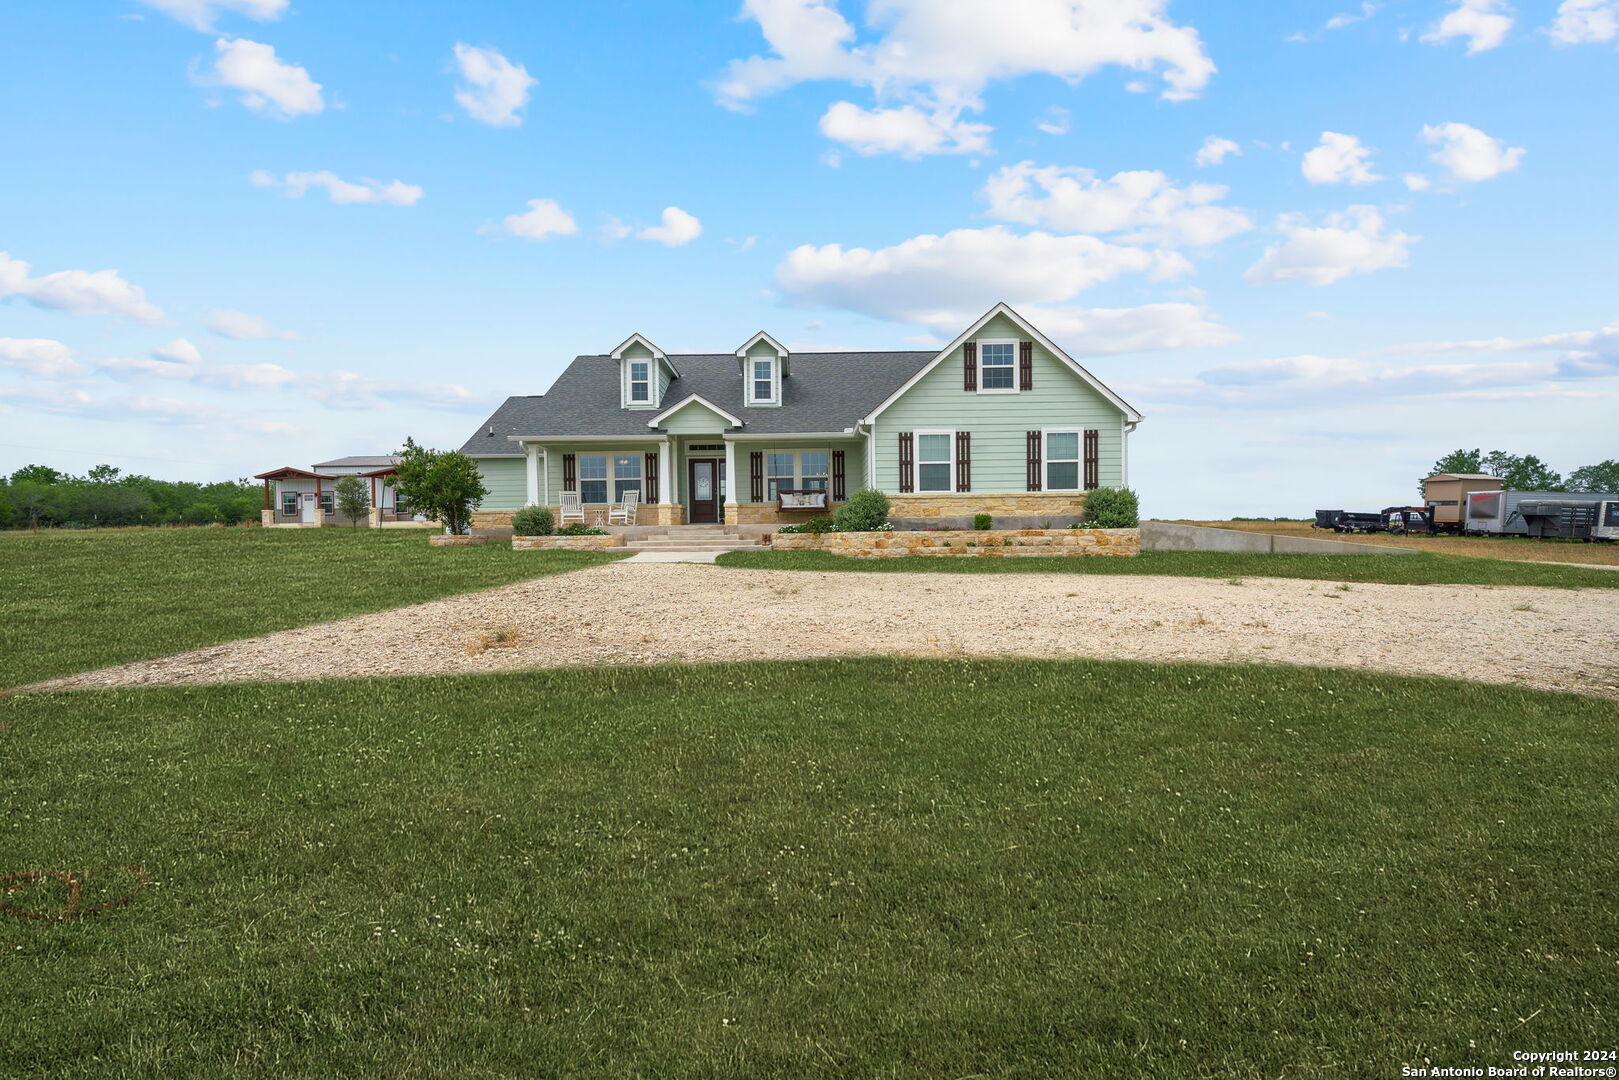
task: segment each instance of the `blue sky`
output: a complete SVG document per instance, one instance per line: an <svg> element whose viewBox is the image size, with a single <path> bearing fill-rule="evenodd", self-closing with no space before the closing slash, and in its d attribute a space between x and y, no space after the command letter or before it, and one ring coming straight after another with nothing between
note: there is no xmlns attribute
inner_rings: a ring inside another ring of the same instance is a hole
<svg viewBox="0 0 1619 1080"><path fill-rule="evenodd" d="M543 392L573 354L604 351L637 330L669 350L729 350L761 327L796 348L912 348L945 341L998 299L1018 307L1148 416L1132 440L1132 481L1156 515L1276 514L1401 501L1433 458L1459 445L1537 452L1564 470L1619 454L1611 422L1619 392L1619 205L1610 194L1619 163L1619 0L1424 0L1231 5L1204 0L770 0L592 4L323 0L0 1L0 252L0 472L37 460L80 471L102 461L166 477L219 478L419 441L456 446L504 395Z"/></svg>

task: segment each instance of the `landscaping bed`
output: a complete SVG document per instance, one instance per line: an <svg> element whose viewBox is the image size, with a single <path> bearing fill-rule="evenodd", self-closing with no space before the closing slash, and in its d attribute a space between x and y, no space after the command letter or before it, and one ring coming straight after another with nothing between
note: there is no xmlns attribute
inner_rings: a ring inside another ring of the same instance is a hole
<svg viewBox="0 0 1619 1080"><path fill-rule="evenodd" d="M817 551L858 558L896 558L909 556L960 557L1103 557L1136 556L1140 550L1139 529L980 529L774 534L770 541L773 551Z"/></svg>

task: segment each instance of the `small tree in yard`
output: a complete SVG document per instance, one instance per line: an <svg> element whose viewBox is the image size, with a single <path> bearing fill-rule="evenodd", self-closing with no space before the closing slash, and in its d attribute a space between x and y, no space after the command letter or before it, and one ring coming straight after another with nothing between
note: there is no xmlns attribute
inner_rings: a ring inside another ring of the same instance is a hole
<svg viewBox="0 0 1619 1080"><path fill-rule="evenodd" d="M357 528L358 519L368 516L370 509L370 500L367 485L360 477L351 475L341 478L334 487L336 507L340 515L350 520L352 528Z"/></svg>
<svg viewBox="0 0 1619 1080"><path fill-rule="evenodd" d="M441 452L417 445L408 437L404 448L399 451L394 484L397 493L407 501L413 511L438 520L444 525L447 534L458 535L469 531L472 513L488 494L476 465L471 458L458 452Z"/></svg>

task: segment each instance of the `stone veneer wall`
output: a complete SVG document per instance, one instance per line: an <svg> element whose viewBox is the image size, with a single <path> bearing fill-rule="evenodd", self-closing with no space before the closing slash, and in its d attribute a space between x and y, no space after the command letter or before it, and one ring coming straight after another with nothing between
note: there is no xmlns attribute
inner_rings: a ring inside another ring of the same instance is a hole
<svg viewBox="0 0 1619 1080"><path fill-rule="evenodd" d="M772 535L771 546L776 551L815 550L861 558L890 558L908 556L969 556L994 557L1043 556L1053 557L1134 556L1140 553L1140 531L1136 529L1028 529L1024 530L951 530L900 532L875 532Z"/></svg>
<svg viewBox="0 0 1619 1080"><path fill-rule="evenodd" d="M1082 514L1085 501L1085 492L1029 492L1025 493L938 493L890 494L890 518L924 518L956 516L970 517L978 513L987 513L997 516L1029 516L1076 517Z"/></svg>
<svg viewBox="0 0 1619 1080"><path fill-rule="evenodd" d="M598 550L624 546L626 540L622 534L606 535L560 536L513 536L511 547L515 550Z"/></svg>
<svg viewBox="0 0 1619 1080"><path fill-rule="evenodd" d="M637 509L637 525L644 526L684 524L684 507L677 505L640 504ZM514 510L485 511L478 510L473 512L471 524L474 529L511 529ZM550 505L553 516L560 521L560 505Z"/></svg>

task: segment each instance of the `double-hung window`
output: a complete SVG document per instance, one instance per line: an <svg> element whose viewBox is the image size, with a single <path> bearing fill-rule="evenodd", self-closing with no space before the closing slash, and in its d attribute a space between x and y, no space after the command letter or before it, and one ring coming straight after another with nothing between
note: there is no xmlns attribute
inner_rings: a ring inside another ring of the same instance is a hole
<svg viewBox="0 0 1619 1080"><path fill-rule="evenodd" d="M919 492L949 492L955 489L953 446L955 432L917 432L915 436L915 490Z"/></svg>
<svg viewBox="0 0 1619 1080"><path fill-rule="evenodd" d="M333 491L329 490L325 490L320 493L320 504L322 512L326 514L331 514L335 512L335 496Z"/></svg>
<svg viewBox="0 0 1619 1080"><path fill-rule="evenodd" d="M604 504L609 501L608 460L607 455L581 455L577 458L578 486L582 504Z"/></svg>
<svg viewBox="0 0 1619 1080"><path fill-rule="evenodd" d="M628 398L631 403L647 403L651 402L650 385L650 364L646 361L630 361L628 374L629 388Z"/></svg>
<svg viewBox="0 0 1619 1080"><path fill-rule="evenodd" d="M980 392L1013 391L1017 390L1016 377L1016 342L980 342L978 347L980 372L979 379Z"/></svg>
<svg viewBox="0 0 1619 1080"><path fill-rule="evenodd" d="M798 453L787 451L772 451L765 454L766 499L774 502L782 490L803 490L828 491L830 453L826 451L809 451Z"/></svg>
<svg viewBox="0 0 1619 1080"><path fill-rule="evenodd" d="M299 508L299 496L297 492L285 491L280 494L281 508L281 513L286 516L297 516Z"/></svg>
<svg viewBox="0 0 1619 1080"><path fill-rule="evenodd" d="M1076 429L1061 430L1047 430L1044 435L1044 478L1046 491L1077 490L1081 489L1081 432Z"/></svg>
<svg viewBox="0 0 1619 1080"><path fill-rule="evenodd" d="M615 502L622 501L627 492L633 490L639 491L642 486L642 455L633 453L615 455L613 459L613 497ZM651 501L644 497L644 491L642 502Z"/></svg>
<svg viewBox="0 0 1619 1080"><path fill-rule="evenodd" d="M750 401L756 403L774 401L774 359L754 359L750 361L751 385Z"/></svg>

